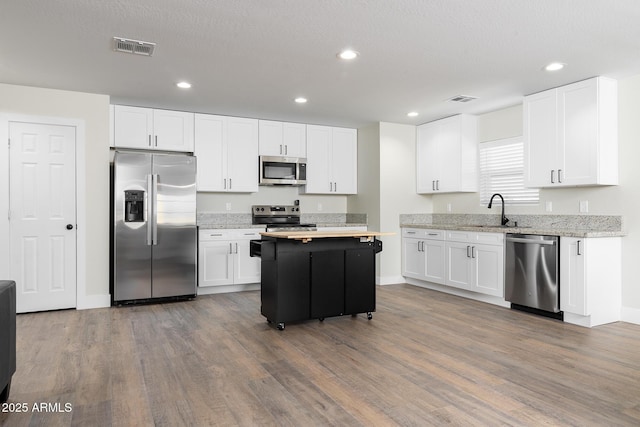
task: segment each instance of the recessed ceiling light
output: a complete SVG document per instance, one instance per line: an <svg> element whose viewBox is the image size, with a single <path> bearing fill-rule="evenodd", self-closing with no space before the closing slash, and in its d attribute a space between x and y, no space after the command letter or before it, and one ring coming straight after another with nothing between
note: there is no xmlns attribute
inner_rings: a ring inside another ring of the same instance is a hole
<svg viewBox="0 0 640 427"><path fill-rule="evenodd" d="M184 81L181 81L176 84L177 87L183 89L187 89L191 88L192 85L188 82Z"/></svg>
<svg viewBox="0 0 640 427"><path fill-rule="evenodd" d="M346 60L350 60L355 59L358 55L359 57L359 53L353 50L349 49L346 49L337 54L338 58Z"/></svg>
<svg viewBox="0 0 640 427"><path fill-rule="evenodd" d="M414 111L412 112L410 112L406 115L409 117L415 117L419 115L419 113Z"/></svg>
<svg viewBox="0 0 640 427"><path fill-rule="evenodd" d="M560 70L564 68L566 64L558 62L552 62L545 66L544 69L546 71L556 71Z"/></svg>
<svg viewBox="0 0 640 427"><path fill-rule="evenodd" d="M301 104L307 103L307 98L303 97L298 97L294 99L295 102Z"/></svg>

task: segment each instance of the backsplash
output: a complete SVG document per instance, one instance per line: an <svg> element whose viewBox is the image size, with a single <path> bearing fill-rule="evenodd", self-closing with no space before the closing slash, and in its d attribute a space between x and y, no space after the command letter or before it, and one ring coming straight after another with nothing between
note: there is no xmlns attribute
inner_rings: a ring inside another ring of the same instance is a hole
<svg viewBox="0 0 640 427"><path fill-rule="evenodd" d="M611 231L623 231L623 221L622 216L588 215L507 215L510 221L508 225L513 225L517 222L519 226L555 229L569 229ZM500 225L500 215L486 214L444 214L436 213L434 214L400 214L400 225L423 224L471 225Z"/></svg>
<svg viewBox="0 0 640 427"><path fill-rule="evenodd" d="M221 228L231 228L235 226L238 228L243 228L252 224L252 215L243 213L233 213L199 212L197 215L197 224L202 227ZM301 215L301 223L326 224L348 224L367 225L367 214L339 213L318 213L304 214Z"/></svg>

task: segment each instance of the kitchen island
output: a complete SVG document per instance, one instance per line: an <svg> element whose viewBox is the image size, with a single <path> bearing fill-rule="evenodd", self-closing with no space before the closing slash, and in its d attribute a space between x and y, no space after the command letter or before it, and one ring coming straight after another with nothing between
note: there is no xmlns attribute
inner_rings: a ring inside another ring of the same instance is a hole
<svg viewBox="0 0 640 427"><path fill-rule="evenodd" d="M263 239L251 241L251 255L261 257L261 311L269 323L275 323L279 330L283 330L286 322L309 320L351 314L367 313L368 320L372 318L372 313L375 309L375 254L382 250L382 242L375 237L393 234L370 231L281 231L260 233Z"/></svg>

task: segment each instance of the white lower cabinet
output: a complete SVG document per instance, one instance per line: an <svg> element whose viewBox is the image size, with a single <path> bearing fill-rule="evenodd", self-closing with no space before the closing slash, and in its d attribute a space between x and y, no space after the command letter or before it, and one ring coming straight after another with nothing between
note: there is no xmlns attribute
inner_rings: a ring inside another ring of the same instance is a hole
<svg viewBox="0 0 640 427"><path fill-rule="evenodd" d="M445 285L493 296L503 297L504 293L504 233L480 233L461 231L448 231L446 235L446 270Z"/></svg>
<svg viewBox="0 0 640 427"><path fill-rule="evenodd" d="M504 291L504 233L484 233L405 228L402 237L402 276L492 296L503 297Z"/></svg>
<svg viewBox="0 0 640 427"><path fill-rule="evenodd" d="M560 307L564 314L565 321L571 323L589 327L617 321L621 319L621 241L620 237L600 238L583 238L561 237L560 244Z"/></svg>
<svg viewBox="0 0 640 427"><path fill-rule="evenodd" d="M402 246L402 274L406 277L410 277L435 283L441 284L445 284L445 252L444 231L440 230L410 229L403 229Z"/></svg>
<svg viewBox="0 0 640 427"><path fill-rule="evenodd" d="M222 230L199 230L198 287L207 287L260 283L260 258L250 257L249 252L250 240L260 239L260 229L244 229Z"/></svg>

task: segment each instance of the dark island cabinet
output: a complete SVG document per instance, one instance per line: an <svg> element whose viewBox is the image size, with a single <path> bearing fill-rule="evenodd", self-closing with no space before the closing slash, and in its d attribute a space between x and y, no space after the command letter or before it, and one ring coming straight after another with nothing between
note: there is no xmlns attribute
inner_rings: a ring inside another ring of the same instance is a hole
<svg viewBox="0 0 640 427"><path fill-rule="evenodd" d="M381 241L375 239L345 238L335 238L315 239L304 242L300 240L267 237L263 237L261 241L252 241L252 256L261 256L261 313L272 323L282 330L286 322L292 322L351 314L366 313L370 320L375 309L375 254L381 251L382 246Z"/></svg>

